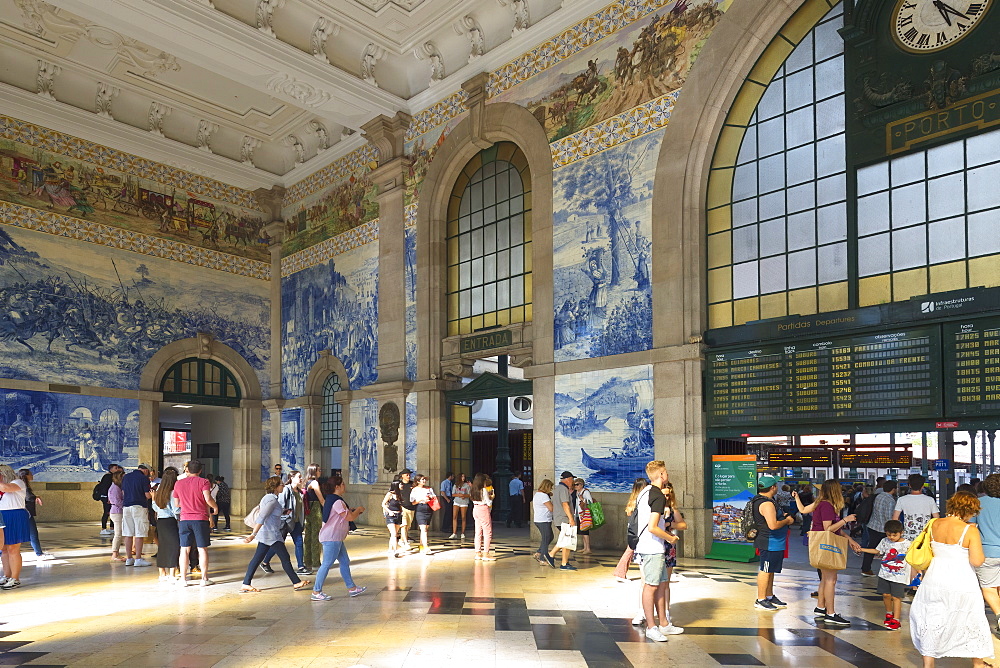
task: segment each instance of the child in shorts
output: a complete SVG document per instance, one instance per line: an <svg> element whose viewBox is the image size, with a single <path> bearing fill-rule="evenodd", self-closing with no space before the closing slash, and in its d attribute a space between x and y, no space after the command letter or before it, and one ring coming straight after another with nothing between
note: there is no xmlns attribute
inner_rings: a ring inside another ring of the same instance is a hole
<svg viewBox="0 0 1000 668"><path fill-rule="evenodd" d="M911 581L910 567L905 561L906 553L912 542L903 539L903 524L898 520L888 520L884 526L885 538L874 548L862 548L862 552L878 555L881 563L878 575L877 593L882 593L886 611L884 626L891 630L900 630L901 601Z"/></svg>

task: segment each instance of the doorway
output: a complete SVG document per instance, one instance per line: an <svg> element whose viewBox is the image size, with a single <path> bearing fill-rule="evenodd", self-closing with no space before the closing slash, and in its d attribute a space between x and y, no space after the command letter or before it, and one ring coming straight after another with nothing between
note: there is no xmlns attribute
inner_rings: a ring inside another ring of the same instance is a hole
<svg viewBox="0 0 1000 668"><path fill-rule="evenodd" d="M233 481L234 409L225 407L161 402L159 412L160 443L157 468L160 472L167 466L173 466L182 472L184 463L192 459L199 459L204 465L204 477L222 476L228 481Z"/></svg>

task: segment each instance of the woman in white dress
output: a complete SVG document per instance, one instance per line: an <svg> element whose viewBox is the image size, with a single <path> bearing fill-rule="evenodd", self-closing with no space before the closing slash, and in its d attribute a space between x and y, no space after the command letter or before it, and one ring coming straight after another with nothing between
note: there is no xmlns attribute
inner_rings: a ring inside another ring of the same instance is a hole
<svg viewBox="0 0 1000 668"><path fill-rule="evenodd" d="M968 492L958 492L947 501L947 517L933 521L931 531L932 561L924 576L911 607L910 618L911 637L915 647L922 656L924 668L933 668L937 657L971 657L973 668L986 666L984 659L994 657L993 641L975 569L985 561L979 530L967 521L980 512L980 502L976 496Z"/></svg>

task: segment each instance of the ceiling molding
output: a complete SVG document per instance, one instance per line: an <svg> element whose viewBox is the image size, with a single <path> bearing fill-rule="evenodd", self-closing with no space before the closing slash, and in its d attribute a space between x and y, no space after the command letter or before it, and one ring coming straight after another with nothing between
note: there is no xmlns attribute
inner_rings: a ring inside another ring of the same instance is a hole
<svg viewBox="0 0 1000 668"><path fill-rule="evenodd" d="M211 154L172 140L156 136L150 133L72 106L49 100L7 84L0 84L0 89L5 103L1 113L92 142L204 176L247 190L283 184L285 179L255 168L248 167L227 158ZM315 170L313 163L308 163L311 172Z"/></svg>
<svg viewBox="0 0 1000 668"><path fill-rule="evenodd" d="M311 159L281 176L282 185L290 187L302 180L307 178L325 168L355 150L364 146L367 142L362 133L358 132L346 138L342 139Z"/></svg>

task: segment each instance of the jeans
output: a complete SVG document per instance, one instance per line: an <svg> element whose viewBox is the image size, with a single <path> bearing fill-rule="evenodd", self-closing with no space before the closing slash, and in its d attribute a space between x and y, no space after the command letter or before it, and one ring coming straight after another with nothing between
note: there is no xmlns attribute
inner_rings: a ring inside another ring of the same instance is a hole
<svg viewBox="0 0 1000 668"><path fill-rule="evenodd" d="M861 543L868 548L875 548L881 541L885 537L884 533L867 528L868 535L868 539L867 543ZM870 572L875 555L868 553L864 553L862 564L862 572Z"/></svg>
<svg viewBox="0 0 1000 668"><path fill-rule="evenodd" d="M535 525L538 529L541 535L539 547L538 551L544 560L548 554L548 547L551 543L553 539L553 531L551 522L535 522Z"/></svg>
<svg viewBox="0 0 1000 668"><path fill-rule="evenodd" d="M297 521L289 532L292 537L296 560L298 568L304 568L303 557L304 554L303 525ZM265 564L270 565L270 560L277 552L272 549L267 555L264 560Z"/></svg>
<svg viewBox="0 0 1000 668"><path fill-rule="evenodd" d="M281 562L283 570L293 584L297 584L301 581L292 568L290 557L285 547L284 543L279 541L273 544L258 543L256 551L248 566L243 584L249 586L255 572L268 553L273 550L275 554Z"/></svg>
<svg viewBox="0 0 1000 668"><path fill-rule="evenodd" d="M40 544L39 536L35 518L29 515L29 541L36 555L40 556L44 553Z"/></svg>
<svg viewBox="0 0 1000 668"><path fill-rule="evenodd" d="M341 576L345 584L350 589L356 587L351 575L349 556L344 541L328 541L321 543L323 553L321 565L317 573L314 588L314 592L321 592L329 570L338 559Z"/></svg>

